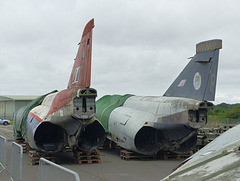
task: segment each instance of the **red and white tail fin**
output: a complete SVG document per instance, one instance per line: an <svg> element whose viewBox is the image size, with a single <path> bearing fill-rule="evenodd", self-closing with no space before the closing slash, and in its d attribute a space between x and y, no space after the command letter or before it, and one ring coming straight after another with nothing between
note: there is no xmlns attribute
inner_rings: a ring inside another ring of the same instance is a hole
<svg viewBox="0 0 240 181"><path fill-rule="evenodd" d="M93 19L89 21L85 27L83 32L81 41L79 44L79 48L77 53L69 81L68 86L68 88L75 88L73 87L82 88L88 88L90 87L91 77L91 65L92 45L92 30L94 26L94 19Z"/></svg>

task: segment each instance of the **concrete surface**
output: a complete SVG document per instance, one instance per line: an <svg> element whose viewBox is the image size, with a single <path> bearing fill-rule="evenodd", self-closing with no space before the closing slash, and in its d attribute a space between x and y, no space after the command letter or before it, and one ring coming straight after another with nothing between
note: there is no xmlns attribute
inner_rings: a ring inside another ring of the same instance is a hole
<svg viewBox="0 0 240 181"><path fill-rule="evenodd" d="M78 173L81 181L120 181L124 180L133 181L157 181L163 178L169 174L182 160L155 160L151 159L145 160L133 160L127 161L120 159L120 150L117 149L113 150L100 150L101 163L86 164L75 164L71 162L73 158L72 153L60 153L56 155L60 160L59 164L74 171ZM27 181L38 180L39 174L39 166L37 165L32 166L29 159L28 154L24 153L23 156L23 181ZM0 125L0 135L5 137L7 140L7 168L10 172L11 149L12 143L14 139L13 136L12 125L6 126ZM0 174L0 181L9 181L10 175L5 171Z"/></svg>

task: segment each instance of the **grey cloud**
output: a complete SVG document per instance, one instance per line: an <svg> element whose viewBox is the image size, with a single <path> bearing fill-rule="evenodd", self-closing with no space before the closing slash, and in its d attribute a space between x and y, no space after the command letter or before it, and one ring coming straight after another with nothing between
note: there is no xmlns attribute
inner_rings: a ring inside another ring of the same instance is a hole
<svg viewBox="0 0 240 181"><path fill-rule="evenodd" d="M214 0L193 1L187 0L182 1L134 0L129 1L119 0L114 1L106 0L98 1L94 0L84 1L78 0L62 1L36 1L24 0L20 2L0 1L0 63L1 67L0 80L3 85L0 94L43 94L54 89L65 89L69 78L73 63L84 26L91 18L95 18L93 41L92 86L98 90L99 97L105 94L126 93L131 93L139 95L162 95L189 61L187 58L195 54L195 44L201 41L217 38L223 39L223 48L220 53L219 74L217 86L216 103L225 102L235 102L240 101L238 76L240 76L239 49L240 13L238 9L240 4L238 1Z"/></svg>

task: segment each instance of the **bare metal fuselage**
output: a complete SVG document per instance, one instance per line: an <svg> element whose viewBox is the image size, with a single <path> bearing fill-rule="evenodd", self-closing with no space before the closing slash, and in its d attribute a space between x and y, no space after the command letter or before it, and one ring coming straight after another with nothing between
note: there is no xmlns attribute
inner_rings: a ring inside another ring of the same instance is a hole
<svg viewBox="0 0 240 181"><path fill-rule="evenodd" d="M124 105L113 110L109 118L109 125L110 139L117 143L122 147L131 150L147 155L154 154L158 152L162 148L164 148L176 152L188 152L195 145L197 132L196 130L206 125L207 121L207 110L213 106L213 104L209 102L199 101L187 98L167 97L148 97L132 96L125 101Z"/></svg>
<svg viewBox="0 0 240 181"><path fill-rule="evenodd" d="M97 101L97 116L109 133L109 138L124 148L130 150L147 155L155 154L162 148L178 153L189 152L195 144L197 140L197 129L203 127L207 122L207 110L214 105L208 101L215 101L215 96L219 55L219 51L222 47L222 40L218 39L213 39L196 44L196 53L178 76L166 91L163 97L145 97L135 96L127 94L123 96L117 95L106 95Z"/></svg>

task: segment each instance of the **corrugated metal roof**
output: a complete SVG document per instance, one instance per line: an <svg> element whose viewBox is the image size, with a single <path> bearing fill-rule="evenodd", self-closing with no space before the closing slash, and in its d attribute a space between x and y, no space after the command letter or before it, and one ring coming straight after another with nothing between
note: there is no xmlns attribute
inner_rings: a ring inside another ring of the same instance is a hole
<svg viewBox="0 0 240 181"><path fill-rule="evenodd" d="M0 95L0 101L14 100L12 101L17 100L33 100L38 97L40 96L34 95Z"/></svg>

